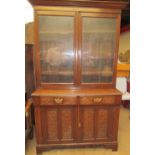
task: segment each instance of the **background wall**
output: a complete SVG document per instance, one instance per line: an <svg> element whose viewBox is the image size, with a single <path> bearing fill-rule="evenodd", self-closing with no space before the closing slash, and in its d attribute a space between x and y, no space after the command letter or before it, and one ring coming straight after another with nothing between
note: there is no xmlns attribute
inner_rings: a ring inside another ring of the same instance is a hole
<svg viewBox="0 0 155 155"><path fill-rule="evenodd" d="M24 0L24 4L25 2L24 7L25 7L24 10L24 16L25 24L30 22L33 21L33 9L31 5L28 1L29 0Z"/></svg>
<svg viewBox="0 0 155 155"><path fill-rule="evenodd" d="M32 22L25 24L25 44L34 44L34 23Z"/></svg>
<svg viewBox="0 0 155 155"><path fill-rule="evenodd" d="M122 57L122 59L127 60L129 61L130 57L130 52L127 52L129 50L130 51L130 31L125 32L121 33L120 37L119 46L119 64L121 60L120 58Z"/></svg>

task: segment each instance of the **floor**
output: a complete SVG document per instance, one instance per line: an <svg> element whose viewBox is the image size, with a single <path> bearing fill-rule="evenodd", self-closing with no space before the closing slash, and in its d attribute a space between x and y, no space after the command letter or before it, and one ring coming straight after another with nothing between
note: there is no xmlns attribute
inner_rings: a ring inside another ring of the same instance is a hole
<svg viewBox="0 0 155 155"><path fill-rule="evenodd" d="M114 152L110 149L99 148L95 148L71 149L61 149L53 150L45 152L42 153L42 155L77 155L129 155L130 153L130 125L129 114L129 110L122 107L120 113L119 127L118 140L118 151L116 152ZM36 155L35 144L35 138L32 139L34 140L28 140L26 147L26 151L25 155Z"/></svg>

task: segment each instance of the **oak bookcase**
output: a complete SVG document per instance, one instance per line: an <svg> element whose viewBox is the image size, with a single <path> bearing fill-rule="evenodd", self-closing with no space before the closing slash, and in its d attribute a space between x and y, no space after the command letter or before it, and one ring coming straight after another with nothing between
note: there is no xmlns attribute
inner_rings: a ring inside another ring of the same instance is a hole
<svg viewBox="0 0 155 155"><path fill-rule="evenodd" d="M34 42L35 56L34 60L35 66L35 75L36 89L32 94L33 102L35 109L35 119L36 139L37 143L36 147L38 155L43 151L55 148L94 146L103 146L116 151L118 143L117 138L120 106L121 100L121 93L115 88L117 63L120 29L121 9L127 5L127 1L120 1L116 0L110 1L98 0L61 0L57 1L51 0L30 0L31 3L34 9Z"/></svg>

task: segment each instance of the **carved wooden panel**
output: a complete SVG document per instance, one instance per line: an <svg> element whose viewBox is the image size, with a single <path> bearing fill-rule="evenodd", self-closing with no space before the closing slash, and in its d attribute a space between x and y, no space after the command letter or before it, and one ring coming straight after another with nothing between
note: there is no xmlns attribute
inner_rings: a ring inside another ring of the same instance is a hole
<svg viewBox="0 0 155 155"><path fill-rule="evenodd" d="M62 123L62 132L61 130L62 134L62 140L72 140L73 138L73 134L72 136L73 130L73 120L74 122L73 117L73 112L71 108L66 108L68 109L62 109L61 113Z"/></svg>
<svg viewBox="0 0 155 155"><path fill-rule="evenodd" d="M107 136L107 132L108 118L108 110L101 108L102 109L98 109L97 112L97 120L96 118L97 124L97 125L96 129L97 127L96 131L97 130L96 134L96 138L101 139L102 138L106 138Z"/></svg>
<svg viewBox="0 0 155 155"><path fill-rule="evenodd" d="M87 140L94 139L94 109L91 107L85 107L87 108L83 108L83 118L82 116L83 122L83 126L82 124L83 128L83 133L82 131L83 135L83 140Z"/></svg>
<svg viewBox="0 0 155 155"><path fill-rule="evenodd" d="M57 113L57 109L56 108L52 108L46 111L46 119L48 120L44 120L47 122L47 137L48 141L58 140L58 124Z"/></svg>
<svg viewBox="0 0 155 155"><path fill-rule="evenodd" d="M75 131L76 115L76 107L74 106L42 106L42 125L44 141L46 143L55 143L74 141L75 139Z"/></svg>
<svg viewBox="0 0 155 155"><path fill-rule="evenodd" d="M113 133L107 133L109 132L108 129L111 128L111 123L112 125L113 118L109 119L111 115L109 115L111 110L110 111L111 107L107 108L104 106L89 105L86 106L82 105L84 106L80 106L80 114L81 128L78 129L81 130L81 140L84 141L91 141L106 140L110 138L109 135Z"/></svg>

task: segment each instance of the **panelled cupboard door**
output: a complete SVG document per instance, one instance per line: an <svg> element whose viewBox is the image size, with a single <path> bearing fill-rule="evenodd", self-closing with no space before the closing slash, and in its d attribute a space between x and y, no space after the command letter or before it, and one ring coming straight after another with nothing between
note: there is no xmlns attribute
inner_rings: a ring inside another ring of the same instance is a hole
<svg viewBox="0 0 155 155"><path fill-rule="evenodd" d="M44 143L49 143L53 144L58 143L63 143L74 142L75 138L75 133L76 115L76 110L75 106L64 106L60 105L62 106L50 106L52 107L47 106L47 107L45 106L41 108L42 127L43 131L42 136L43 134L43 139Z"/></svg>
<svg viewBox="0 0 155 155"><path fill-rule="evenodd" d="M116 110L118 109L102 106L87 105L85 106L80 106L79 115L79 121L78 125L79 129L80 141L85 142L97 141L101 141L116 140L116 136L115 138L116 133L115 130L117 131L117 127L116 125L116 130L113 125L118 121L118 116ZM115 117L117 118L114 118Z"/></svg>

